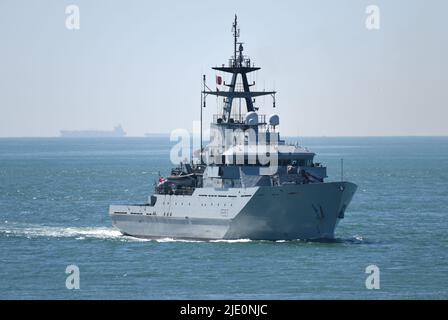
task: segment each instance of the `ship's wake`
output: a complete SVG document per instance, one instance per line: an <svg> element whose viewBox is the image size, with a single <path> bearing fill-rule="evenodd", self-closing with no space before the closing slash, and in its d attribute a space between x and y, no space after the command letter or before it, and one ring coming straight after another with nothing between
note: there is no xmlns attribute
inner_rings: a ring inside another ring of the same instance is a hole
<svg viewBox="0 0 448 320"><path fill-rule="evenodd" d="M29 239L42 237L51 238L74 238L77 240L93 239L108 240L133 241L151 241L159 243L168 243L172 242L185 243L222 242L225 243L240 243L249 242L253 241L248 239L226 240L213 240L209 241L201 240L192 240L168 238L152 239L146 239L123 235L120 231L112 227L62 227L14 223L10 223L6 222L0 224L0 237L24 237Z"/></svg>
<svg viewBox="0 0 448 320"><path fill-rule="evenodd" d="M152 240L160 243L171 242L177 242L196 243L242 243L253 242L256 240L244 239L238 239L226 240L222 239L218 240L191 240L183 239L165 238L161 238Z"/></svg>
<svg viewBox="0 0 448 320"><path fill-rule="evenodd" d="M24 237L29 239L41 237L54 238L74 238L78 240L94 239L105 240L132 241L139 241L163 243L226 243L230 244L247 243L261 243L310 244L314 243L341 244L367 244L371 242L358 235L348 238L325 239L319 240L279 240L275 241L263 240L237 239L229 240L200 240L178 239L173 238L147 239L138 238L124 235L118 230L112 227L63 227L23 224L4 222L0 224L0 237Z"/></svg>
<svg viewBox="0 0 448 320"><path fill-rule="evenodd" d="M111 239L122 240L129 240L142 241L139 239L123 236L116 228L98 227L61 227L37 225L31 225L11 223L0 224L0 236L9 237L25 237L30 239L39 237L58 238L74 238L78 240L91 239L100 239L107 240Z"/></svg>

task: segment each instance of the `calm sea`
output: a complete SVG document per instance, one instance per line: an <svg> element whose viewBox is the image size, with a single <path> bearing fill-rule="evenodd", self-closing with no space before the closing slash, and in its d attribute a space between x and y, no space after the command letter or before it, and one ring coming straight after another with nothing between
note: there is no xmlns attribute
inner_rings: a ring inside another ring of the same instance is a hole
<svg viewBox="0 0 448 320"><path fill-rule="evenodd" d="M344 159L344 178L355 183L360 187L336 232L337 240L330 242L280 241L276 242L248 240L209 242L175 241L169 239L146 241L121 236L111 225L108 215L108 204L144 202L152 190L153 182L159 172L166 176L170 170L169 153L171 144L168 138L89 139L0 139L0 299L118 299L393 299L448 298L448 137L366 138L302 138L299 142L317 153L317 160L328 166L329 180L340 180L340 158ZM366 290L366 268L374 264L380 269L380 290ZM66 289L67 265L78 265L80 272L80 290Z"/></svg>

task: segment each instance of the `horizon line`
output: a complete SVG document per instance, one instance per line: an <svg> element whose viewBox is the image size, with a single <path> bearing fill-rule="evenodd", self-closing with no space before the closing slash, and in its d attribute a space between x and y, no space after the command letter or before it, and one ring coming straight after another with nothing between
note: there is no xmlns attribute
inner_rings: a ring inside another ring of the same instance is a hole
<svg viewBox="0 0 448 320"><path fill-rule="evenodd" d="M138 138L150 138L158 136L170 136L170 133L146 133L143 135L134 135L119 137L72 137L50 136L0 136L0 139L64 139L68 140L73 139L85 140L90 139L115 139ZM431 137L438 138L448 137L448 134L444 135L283 135L282 138L295 138L299 137L308 138L410 138Z"/></svg>

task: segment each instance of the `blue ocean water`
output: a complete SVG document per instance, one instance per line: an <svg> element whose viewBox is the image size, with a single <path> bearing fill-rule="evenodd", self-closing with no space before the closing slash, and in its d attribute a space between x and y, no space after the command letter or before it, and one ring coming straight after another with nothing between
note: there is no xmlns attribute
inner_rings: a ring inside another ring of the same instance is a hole
<svg viewBox="0 0 448 320"><path fill-rule="evenodd" d="M207 242L163 240L147 241L124 237L112 227L108 215L108 205L115 203L140 203L146 200L159 171L165 176L170 170L169 151L172 144L168 138L89 139L0 139L0 298L7 299L299 299L448 299L448 137L358 138L300 138L299 142L317 153L317 159L328 166L329 180L340 180L340 158L344 159L344 178L359 185L358 191L336 232L338 238L332 242L282 241L277 242L240 240ZM367 266L373 264L380 268L380 290L367 290L365 284ZM80 290L66 289L66 267L73 264L80 268Z"/></svg>

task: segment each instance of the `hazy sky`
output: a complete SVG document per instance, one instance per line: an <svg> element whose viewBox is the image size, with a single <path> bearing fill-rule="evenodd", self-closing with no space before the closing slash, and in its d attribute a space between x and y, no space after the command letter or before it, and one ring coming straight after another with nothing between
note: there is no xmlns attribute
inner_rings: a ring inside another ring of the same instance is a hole
<svg viewBox="0 0 448 320"><path fill-rule="evenodd" d="M192 129L192 120L198 120L202 72L207 74L209 85L213 88L215 73L209 67L227 63L233 49L231 27L234 13L238 14L245 51L261 69L256 76L257 89L278 90L276 111L280 116L280 128L284 135L328 136L337 135L448 135L448 0L416 1L402 0L366 1L360 0L296 1L205 1L53 0L0 0L0 136L57 136L60 129L110 129L119 122L131 136L171 131L176 128ZM365 27L366 7L372 3L380 8L380 30L369 30ZM65 7L74 3L80 8L80 30L67 30ZM210 97L204 118L208 123L212 114L216 113L215 98ZM274 111L267 97L263 113L269 114Z"/></svg>

